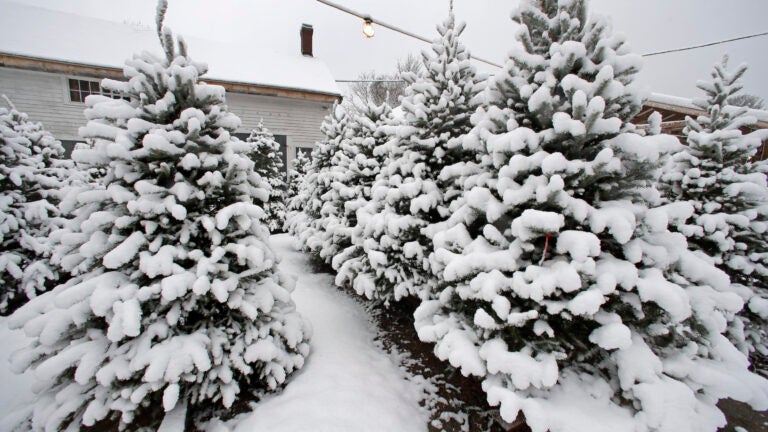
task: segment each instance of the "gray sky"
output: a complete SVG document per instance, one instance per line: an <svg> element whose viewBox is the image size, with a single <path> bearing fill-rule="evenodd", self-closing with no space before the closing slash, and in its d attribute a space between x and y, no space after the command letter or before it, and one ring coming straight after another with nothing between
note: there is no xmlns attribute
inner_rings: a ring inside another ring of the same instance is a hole
<svg viewBox="0 0 768 432"><path fill-rule="evenodd" d="M168 24L176 33L221 41L237 41L237 46L247 46L257 56L260 46L270 46L280 52L297 52L299 48L298 32L301 23L311 23L315 28L314 55L325 61L337 79L354 79L363 71L391 72L397 59L426 48L426 44L380 27L373 39L362 38L360 20L312 0L169 0ZM644 53L705 43L750 34L768 31L768 0L591 0L592 12L610 17L615 31L625 34L635 52ZM725 54L730 56L732 64L747 62L751 67L744 79L746 91L768 99L768 36L691 51L647 58L638 81L650 91L685 97L699 96L694 82L708 76L711 66ZM517 2L513 0L454 0L457 19L468 22L463 40L473 54L502 64L513 42L514 25L508 15ZM334 0L335 2L429 38L436 36L435 25L447 15L448 0ZM17 0L25 3L117 21L130 21L151 25L154 20L155 0ZM478 63L478 69L492 73L494 68ZM189 50L194 57L194 45Z"/></svg>

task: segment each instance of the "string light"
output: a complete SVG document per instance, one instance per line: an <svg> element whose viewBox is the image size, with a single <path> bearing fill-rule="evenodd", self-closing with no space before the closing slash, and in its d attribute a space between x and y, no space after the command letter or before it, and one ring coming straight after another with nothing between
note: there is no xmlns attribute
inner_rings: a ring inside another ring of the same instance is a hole
<svg viewBox="0 0 768 432"><path fill-rule="evenodd" d="M363 24L362 31L363 35L367 38L372 38L375 34L375 29L373 26L373 22L371 18L371 17L367 15L363 17Z"/></svg>

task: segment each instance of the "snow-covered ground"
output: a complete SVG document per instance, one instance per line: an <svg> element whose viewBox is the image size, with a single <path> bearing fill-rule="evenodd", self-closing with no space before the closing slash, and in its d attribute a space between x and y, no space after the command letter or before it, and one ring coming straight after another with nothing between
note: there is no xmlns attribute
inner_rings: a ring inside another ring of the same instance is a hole
<svg viewBox="0 0 768 432"><path fill-rule="evenodd" d="M298 278L294 298L298 309L313 325L312 351L304 368L295 375L283 391L260 402L254 412L241 415L228 425L237 432L340 431L391 431L406 432L427 430L428 413L419 407L420 387L405 380L404 374L386 353L374 345L375 329L364 309L350 297L334 288L331 274L314 274L305 255L294 251L291 245L292 239L287 235L272 236L272 245L283 258L280 268ZM9 369L7 358L10 353L25 342L24 333L8 331L5 319L0 321L0 344L2 356L0 370L0 419L24 413L18 409L25 406L33 396L31 392L32 377L14 375Z"/></svg>
<svg viewBox="0 0 768 432"><path fill-rule="evenodd" d="M284 234L271 237L271 244L283 258L280 268L298 278L293 297L300 313L311 321L314 332L311 342L312 350L307 363L282 392L261 402L255 411L244 416L235 429L236 432L268 431L272 432L303 431L426 431L429 415L418 406L420 389L406 381L402 371L388 356L374 345L375 330L364 309L351 298L334 288L332 275L313 273L305 255L293 250L291 237Z"/></svg>

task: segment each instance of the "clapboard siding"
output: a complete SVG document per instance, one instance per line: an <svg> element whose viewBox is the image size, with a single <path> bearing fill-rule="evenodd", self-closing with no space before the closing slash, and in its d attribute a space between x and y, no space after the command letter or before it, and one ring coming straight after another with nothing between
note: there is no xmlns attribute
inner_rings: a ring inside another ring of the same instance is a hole
<svg viewBox="0 0 768 432"><path fill-rule="evenodd" d="M77 139L77 129L86 123L83 113L84 104L70 102L66 89L66 78L61 75L48 73L7 68L0 68L0 93L5 94L19 110L28 114L31 120L42 122L44 127L60 139L68 140Z"/></svg>
<svg viewBox="0 0 768 432"><path fill-rule="evenodd" d="M86 106L82 103L70 102L67 87L67 75L0 67L0 94L6 94L20 111L27 113L32 120L42 122L45 128L62 140L78 140L77 129L85 124L83 111ZM265 126L274 133L287 136L288 160L295 158L295 147L310 147L321 138L320 126L325 115L329 112L330 104L325 102L291 99L279 97L232 93L227 93L227 104L230 110L241 118L242 125L238 132L249 132L262 119ZM72 76L76 78L87 79L82 77Z"/></svg>
<svg viewBox="0 0 768 432"><path fill-rule="evenodd" d="M263 123L273 134L287 135L287 160L294 160L296 147L312 147L316 141L321 139L320 125L330 109L330 103L324 102L298 100L267 96L233 93L227 93L227 104L229 109L240 117L242 121L241 132L247 132L257 126L259 121L263 119Z"/></svg>

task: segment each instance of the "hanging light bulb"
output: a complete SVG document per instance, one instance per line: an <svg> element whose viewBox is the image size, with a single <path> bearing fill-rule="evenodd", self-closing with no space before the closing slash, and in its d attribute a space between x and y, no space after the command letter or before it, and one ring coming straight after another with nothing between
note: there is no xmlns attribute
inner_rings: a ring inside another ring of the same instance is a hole
<svg viewBox="0 0 768 432"><path fill-rule="evenodd" d="M366 15L363 18L364 21L362 29L363 35L367 38L372 38L375 34L375 30L373 26L373 22L371 17Z"/></svg>

